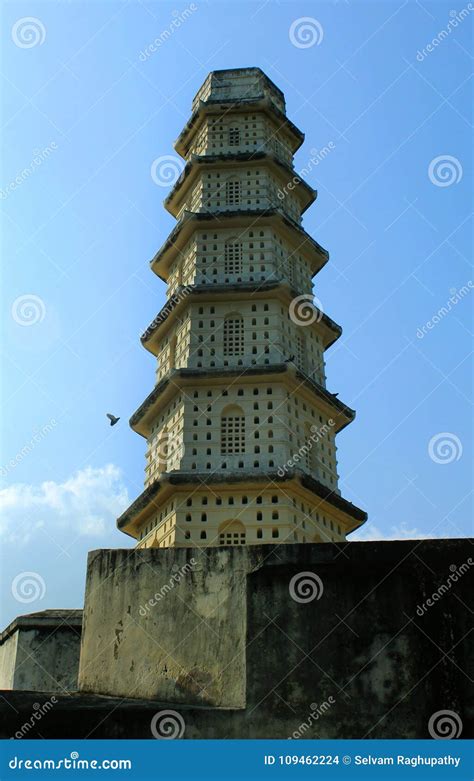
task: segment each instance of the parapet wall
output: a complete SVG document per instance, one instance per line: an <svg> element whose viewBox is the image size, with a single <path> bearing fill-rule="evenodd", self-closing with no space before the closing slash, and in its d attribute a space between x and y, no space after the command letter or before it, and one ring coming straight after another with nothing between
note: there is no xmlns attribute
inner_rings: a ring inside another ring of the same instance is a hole
<svg viewBox="0 0 474 781"><path fill-rule="evenodd" d="M75 691L77 687L82 618L82 610L48 610L17 617L0 635L0 689L7 689L52 692Z"/></svg>
<svg viewBox="0 0 474 781"><path fill-rule="evenodd" d="M151 548L138 550L100 550L89 553L86 585L84 627L79 676L81 691L128 697L145 697L184 703L193 703L230 707L245 707L246 580L249 564L245 549L223 548L197 549Z"/></svg>
<svg viewBox="0 0 474 781"><path fill-rule="evenodd" d="M428 737L427 725L432 714L449 709L457 714L466 733L473 702L467 643L470 630L470 584L474 562L469 540L404 541L195 549L101 550L89 555L79 680L80 691L112 696L158 700L179 711L202 707L202 721L189 725L188 737L243 737L405 738Z"/></svg>

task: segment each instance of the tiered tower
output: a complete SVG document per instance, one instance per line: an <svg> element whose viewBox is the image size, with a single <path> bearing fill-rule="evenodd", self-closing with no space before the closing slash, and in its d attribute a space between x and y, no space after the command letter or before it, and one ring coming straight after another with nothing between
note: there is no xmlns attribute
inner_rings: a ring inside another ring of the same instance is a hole
<svg viewBox="0 0 474 781"><path fill-rule="evenodd" d="M118 520L118 528L135 538L139 547L195 546L340 541L367 519L365 513L341 497L338 487L335 436L356 414L326 389L324 352L341 334L341 328L312 304L312 278L328 261L328 253L301 228L302 215L317 195L294 171L293 156L305 138L286 116L284 95L258 67L213 72L208 76L193 101L192 116L174 146L187 164L164 204L178 223L151 263L151 268L168 286L168 301L142 336L142 345L158 359L155 387L129 421L132 429L147 439L145 490Z"/></svg>

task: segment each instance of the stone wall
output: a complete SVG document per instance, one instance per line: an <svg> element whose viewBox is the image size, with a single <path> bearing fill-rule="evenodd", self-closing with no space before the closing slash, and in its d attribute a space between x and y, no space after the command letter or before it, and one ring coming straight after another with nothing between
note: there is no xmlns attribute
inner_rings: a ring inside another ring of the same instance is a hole
<svg viewBox="0 0 474 781"><path fill-rule="evenodd" d="M141 550L102 550L89 553L84 614L84 627L79 676L82 691L127 697L147 697L185 703L194 703L233 707L245 707L245 639L246 561L233 548L217 549L212 553L193 549L150 549Z"/></svg>
<svg viewBox="0 0 474 781"><path fill-rule="evenodd" d="M14 632L11 634L7 635L0 645L0 688L5 689L10 689L14 688L15 667L18 641L18 632Z"/></svg>
<svg viewBox="0 0 474 781"><path fill-rule="evenodd" d="M72 691L77 689L77 676L78 672L82 616L82 610L47 610L40 612L17 617L0 635L0 688L7 689L54 692L52 691Z"/></svg>
<svg viewBox="0 0 474 781"><path fill-rule="evenodd" d="M468 540L434 540L428 541L384 542L193 549L106 550L89 554L79 686L82 692L159 701L180 712L187 723L187 737L231 737L426 738L429 717L444 709L457 713L467 733L473 702L467 640L470 631L469 588L474 564ZM142 728L111 720L110 736L148 737L148 716L156 705L135 705ZM103 711L109 700L97 697Z"/></svg>

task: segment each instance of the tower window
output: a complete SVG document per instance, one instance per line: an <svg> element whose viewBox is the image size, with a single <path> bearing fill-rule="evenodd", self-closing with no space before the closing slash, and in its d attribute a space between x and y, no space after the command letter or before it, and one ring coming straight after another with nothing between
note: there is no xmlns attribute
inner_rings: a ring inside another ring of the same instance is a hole
<svg viewBox="0 0 474 781"><path fill-rule="evenodd" d="M223 341L224 339L223 352L224 356L242 356L244 353L244 323L243 318L239 315L234 314L225 318L224 323L224 330Z"/></svg>
<svg viewBox="0 0 474 781"><path fill-rule="evenodd" d="M228 546L245 545L246 541L246 534L244 525L239 521L232 521L222 524L219 528L219 544Z"/></svg>
<svg viewBox="0 0 474 781"><path fill-rule="evenodd" d="M240 129L237 127L230 127L228 133L228 140L229 146L236 146L240 145Z"/></svg>
<svg viewBox="0 0 474 781"><path fill-rule="evenodd" d="M227 180L226 185L226 205L236 205L240 204L241 194L241 190L240 181L236 178L232 178Z"/></svg>
<svg viewBox="0 0 474 781"><path fill-rule="evenodd" d="M221 420L221 454L236 454L245 453L245 417L241 408L236 406L234 407L228 407L223 413Z"/></svg>
<svg viewBox="0 0 474 781"><path fill-rule="evenodd" d="M295 342L296 362L299 368L303 370L305 369L306 349L305 340L300 334L296 334Z"/></svg>
<svg viewBox="0 0 474 781"><path fill-rule="evenodd" d="M242 243L234 239L230 239L225 244L225 251L224 255L225 265L224 269L226 274L238 274L242 273Z"/></svg>

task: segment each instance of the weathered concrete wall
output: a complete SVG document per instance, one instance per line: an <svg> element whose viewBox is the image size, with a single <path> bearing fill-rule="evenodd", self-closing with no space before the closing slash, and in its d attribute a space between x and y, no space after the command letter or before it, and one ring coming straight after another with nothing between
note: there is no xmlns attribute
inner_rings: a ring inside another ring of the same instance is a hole
<svg viewBox="0 0 474 781"><path fill-rule="evenodd" d="M77 681L79 661L82 611L70 610L51 610L17 617L0 636L0 655L1 687L19 690L42 691L73 691L77 689Z"/></svg>
<svg viewBox="0 0 474 781"><path fill-rule="evenodd" d="M474 703L469 677L473 678L467 644L470 628L470 589L474 564L469 540L435 540L402 542L299 545L197 549L158 549L92 552L89 559L80 678L80 690L124 697L149 697L181 712L187 724L187 737L313 737L342 738L370 737L403 738L426 737L430 715L446 708L458 714L467 730ZM147 737L150 707L137 703L134 727L120 716L110 722L110 737ZM166 593L161 589L193 559L196 564ZM143 611L149 599L161 591L157 604ZM107 698L96 698L98 712L107 708Z"/></svg>
<svg viewBox="0 0 474 781"><path fill-rule="evenodd" d="M5 638L4 642L0 644L0 689L13 689L18 636L17 632Z"/></svg>
<svg viewBox="0 0 474 781"><path fill-rule="evenodd" d="M79 676L80 690L129 697L150 697L185 703L207 704L230 707L243 707L245 703L246 556L232 547L205 550L161 549L94 551L89 555L85 597L84 624Z"/></svg>

